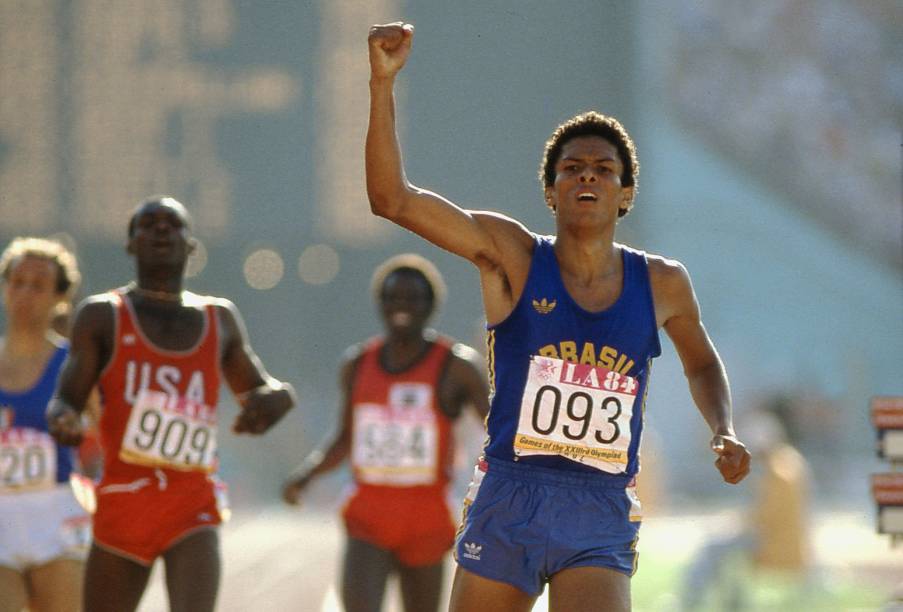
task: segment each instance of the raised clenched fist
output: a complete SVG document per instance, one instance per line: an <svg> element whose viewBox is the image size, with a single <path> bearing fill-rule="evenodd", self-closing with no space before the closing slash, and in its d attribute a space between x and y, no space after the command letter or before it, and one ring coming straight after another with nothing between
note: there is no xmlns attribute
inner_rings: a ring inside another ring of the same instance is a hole
<svg viewBox="0 0 903 612"><path fill-rule="evenodd" d="M413 25L401 22L371 26L368 37L371 76L377 78L390 78L399 72L404 65L410 52L413 39L414 29Z"/></svg>

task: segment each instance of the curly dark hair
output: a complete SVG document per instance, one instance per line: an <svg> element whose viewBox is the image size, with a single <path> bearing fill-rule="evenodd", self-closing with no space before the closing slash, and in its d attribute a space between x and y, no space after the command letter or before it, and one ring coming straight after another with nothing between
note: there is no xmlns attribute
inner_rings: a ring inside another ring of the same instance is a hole
<svg viewBox="0 0 903 612"><path fill-rule="evenodd" d="M619 209L618 216L623 217L632 209L638 185L639 166L634 142L622 124L615 118L593 111L589 111L575 116L558 126L546 142L539 172L539 179L544 190L553 185L556 177L555 168L564 145L574 138L584 136L598 136L613 144L616 148L623 165L621 183L623 187L633 187L634 196L625 208ZM548 204L553 211L554 207Z"/></svg>

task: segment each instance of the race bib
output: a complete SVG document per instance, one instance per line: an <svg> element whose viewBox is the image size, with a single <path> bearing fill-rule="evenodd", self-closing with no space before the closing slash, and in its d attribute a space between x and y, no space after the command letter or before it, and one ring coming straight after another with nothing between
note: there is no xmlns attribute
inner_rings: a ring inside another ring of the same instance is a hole
<svg viewBox="0 0 903 612"><path fill-rule="evenodd" d="M432 408L432 389L428 384L394 384L390 390L388 407L378 404L364 403L354 406L354 415L352 460L359 480L368 484L395 486L429 485L435 482L438 456L438 431L435 413Z"/></svg>
<svg viewBox="0 0 903 612"><path fill-rule="evenodd" d="M624 473L628 462L628 450L631 440L630 422L639 385L635 378L603 367L573 363L550 357L532 356L521 405L517 432L514 439L514 454L518 456L543 455L559 455L609 473Z"/></svg>
<svg viewBox="0 0 903 612"><path fill-rule="evenodd" d="M0 493L8 493L29 491L54 487L56 482L57 464L57 448L55 442L48 433L29 428L11 428L0 433Z"/></svg>
<svg viewBox="0 0 903 612"><path fill-rule="evenodd" d="M216 416L213 408L183 398L173 397L160 391L142 390L133 405L123 439L119 456L124 462L153 467L164 467L187 471L213 472L216 466Z"/></svg>

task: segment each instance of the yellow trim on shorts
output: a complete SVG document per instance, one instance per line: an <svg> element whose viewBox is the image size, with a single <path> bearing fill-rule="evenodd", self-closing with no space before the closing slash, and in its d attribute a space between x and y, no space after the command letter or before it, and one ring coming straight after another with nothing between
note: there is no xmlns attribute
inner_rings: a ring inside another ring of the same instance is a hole
<svg viewBox="0 0 903 612"><path fill-rule="evenodd" d="M638 568L638 558L639 554L636 550L636 546L638 541L638 534L631 544L630 548L634 552L631 570L630 576L632 577L636 572Z"/></svg>
<svg viewBox="0 0 903 612"><path fill-rule="evenodd" d="M487 352L487 362L488 378L490 397L494 396L495 390L495 357L494 353L495 339L495 329L489 329L486 338Z"/></svg>

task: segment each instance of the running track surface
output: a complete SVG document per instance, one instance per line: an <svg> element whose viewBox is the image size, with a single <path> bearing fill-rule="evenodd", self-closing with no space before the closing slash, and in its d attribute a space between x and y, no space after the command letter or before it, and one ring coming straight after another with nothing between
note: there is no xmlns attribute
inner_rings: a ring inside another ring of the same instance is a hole
<svg viewBox="0 0 903 612"><path fill-rule="evenodd" d="M309 507L293 508L275 506L255 511L237 512L237 516L223 527L221 534L223 574L217 608L217 612L246 612L250 610L265 610L269 612L338 612L342 609L336 596L343 538L339 520L334 512ZM816 518L816 556L822 566L884 578L887 592L893 588L893 580L903 580L903 550L891 548L888 537L874 534L872 514L842 514L820 515ZM641 531L640 551L646 554L686 560L708 534L716 534L729 525L734 515L730 513L700 515L658 516L647 518ZM167 610L162 568L158 562L138 612L161 612ZM400 599L391 584L387 593L385 612L401 612ZM545 611L547 607L545 600L540 598L533 612ZM448 563L447 578L452 574L453 562Z"/></svg>

